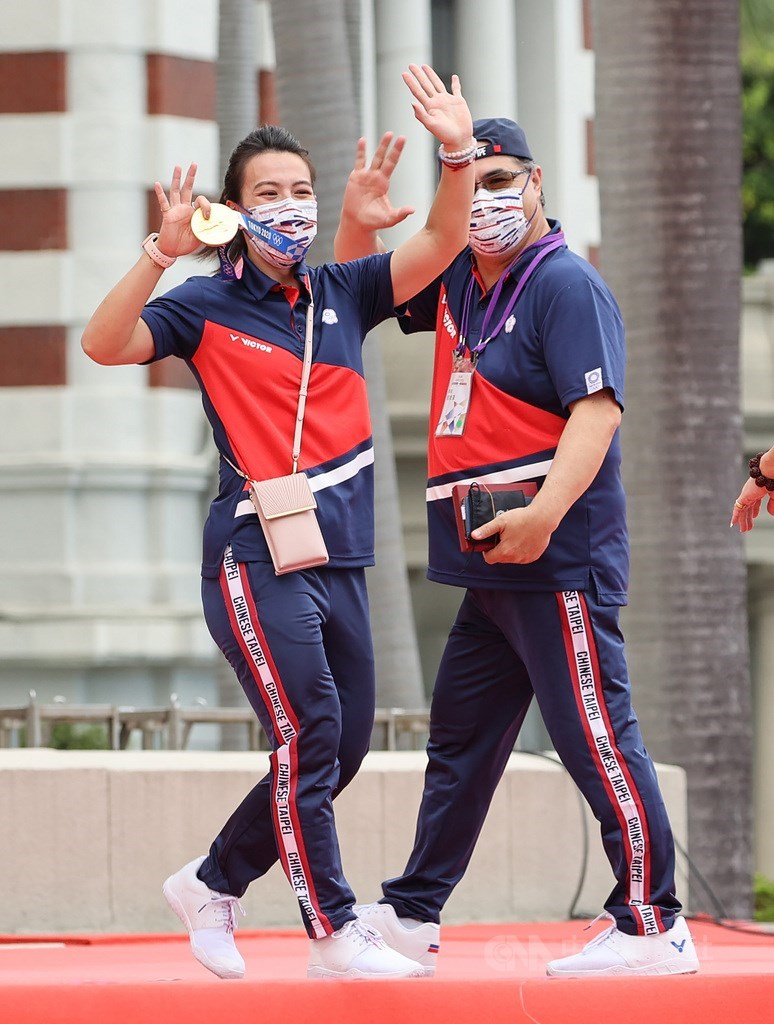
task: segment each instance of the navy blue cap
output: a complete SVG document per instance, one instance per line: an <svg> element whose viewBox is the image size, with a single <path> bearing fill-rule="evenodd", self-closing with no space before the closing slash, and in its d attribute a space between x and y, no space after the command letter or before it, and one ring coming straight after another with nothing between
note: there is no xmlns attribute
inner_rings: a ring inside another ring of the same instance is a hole
<svg viewBox="0 0 774 1024"><path fill-rule="evenodd" d="M522 128L513 121L505 118L477 119L473 124L473 134L478 143L476 154L476 159L497 155L505 155L530 161L534 160L530 151L525 134Z"/></svg>

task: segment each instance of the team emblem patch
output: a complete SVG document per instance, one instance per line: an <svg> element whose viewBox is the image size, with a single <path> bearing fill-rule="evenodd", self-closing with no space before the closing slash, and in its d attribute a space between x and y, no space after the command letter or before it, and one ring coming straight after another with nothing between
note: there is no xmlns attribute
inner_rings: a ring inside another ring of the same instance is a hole
<svg viewBox="0 0 774 1024"><path fill-rule="evenodd" d="M335 310L331 308L327 308L323 310L322 317L322 322L326 324L334 324L338 323L338 318Z"/></svg>
<svg viewBox="0 0 774 1024"><path fill-rule="evenodd" d="M508 334L512 333L513 330L516 323L516 316L512 315L508 317L505 326L505 332Z"/></svg>

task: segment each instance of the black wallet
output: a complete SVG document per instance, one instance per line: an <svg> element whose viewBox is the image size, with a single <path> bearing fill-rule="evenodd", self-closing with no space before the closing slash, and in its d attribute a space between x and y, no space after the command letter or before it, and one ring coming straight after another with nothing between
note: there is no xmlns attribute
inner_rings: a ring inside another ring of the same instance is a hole
<svg viewBox="0 0 774 1024"><path fill-rule="evenodd" d="M515 484L494 484L490 487L475 481L469 485L455 486L452 493L461 551L485 551L495 547L499 540L499 533L482 540L475 540L470 537L472 531L495 518L500 513L512 509L525 507L537 492L536 484L529 482L519 482Z"/></svg>

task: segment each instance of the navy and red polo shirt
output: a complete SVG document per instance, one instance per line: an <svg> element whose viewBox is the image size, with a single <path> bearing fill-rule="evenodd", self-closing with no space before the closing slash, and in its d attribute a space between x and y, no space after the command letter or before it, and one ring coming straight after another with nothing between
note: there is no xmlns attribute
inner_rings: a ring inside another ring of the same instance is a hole
<svg viewBox="0 0 774 1024"><path fill-rule="evenodd" d="M470 248L463 251L439 279L410 301L400 324L406 333L433 330L437 333L429 432L428 473L429 579L457 586L547 591L596 589L602 603L625 604L628 581L628 543L624 494L620 474L620 441L617 431L594 482L565 515L543 555L532 564L487 564L480 553L460 552L451 498L453 484L475 480L488 483L530 480L540 485L549 469L573 402L602 388L609 388L623 409L625 349L623 324L616 301L600 276L588 263L563 246L547 255L526 283L511 316L480 355L473 378L471 401L465 431L461 437L435 436L451 372L454 348L458 344L466 288L476 269ZM489 321L499 324L515 286L538 250L529 246L518 258ZM471 348L479 342L484 316L491 298L479 283L475 284L469 315L469 343ZM557 222L550 222L554 235L562 229Z"/></svg>
<svg viewBox="0 0 774 1024"><path fill-rule="evenodd" d="M373 444L362 358L362 340L371 329L394 314L389 253L317 268L297 265L298 289L283 289L246 259L240 280L222 275L193 277L148 304L141 313L154 338L156 360L171 355L184 359L196 377L218 451L255 480L290 474L304 346L308 294L302 280L308 273L314 302L314 346L299 468L307 474L318 504L318 517L328 550L331 568L373 565ZM202 575L218 577L226 544L231 544L236 561L271 561L262 531L248 498L245 481L221 457L219 493L211 505L204 532Z"/></svg>

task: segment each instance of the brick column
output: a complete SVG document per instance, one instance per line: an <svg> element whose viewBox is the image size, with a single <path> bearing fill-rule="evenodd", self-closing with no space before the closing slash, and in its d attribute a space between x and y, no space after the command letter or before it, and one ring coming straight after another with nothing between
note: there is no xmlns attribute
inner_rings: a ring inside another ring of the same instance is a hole
<svg viewBox="0 0 774 1024"><path fill-rule="evenodd" d="M196 32L177 30L174 2L158 0L152 5L96 6L88 21L70 21L71 3L46 0L46 16L31 20L23 8L5 17L0 52L0 100L4 131L4 158L0 172L0 268L5 296L0 311L0 654L0 704L21 700L32 687L44 701L59 693L71 700L165 703L173 689L183 698L212 697L211 668L216 654L202 621L198 593L201 530L212 466L211 441L191 375L181 365L107 368L92 363L80 350L80 335L95 306L138 256L140 241L160 220L147 198L154 179L168 181L174 163L199 162L199 189L211 196L218 187L214 81L217 29L217 0L193 0L186 13ZM164 289L200 270L192 260L181 260L161 280Z"/></svg>

